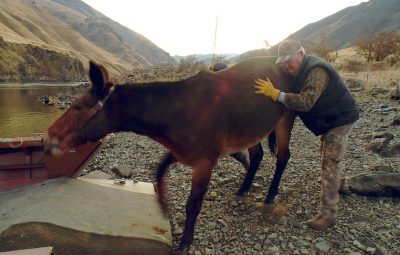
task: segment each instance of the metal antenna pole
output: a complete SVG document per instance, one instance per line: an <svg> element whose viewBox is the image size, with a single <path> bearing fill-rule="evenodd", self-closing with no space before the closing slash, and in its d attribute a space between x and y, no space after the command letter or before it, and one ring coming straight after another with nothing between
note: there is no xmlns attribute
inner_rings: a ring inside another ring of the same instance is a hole
<svg viewBox="0 0 400 255"><path fill-rule="evenodd" d="M217 34L218 20L218 16L216 16L215 30L214 39L213 53L212 58L211 68L213 68L215 63L215 54L216 42Z"/></svg>

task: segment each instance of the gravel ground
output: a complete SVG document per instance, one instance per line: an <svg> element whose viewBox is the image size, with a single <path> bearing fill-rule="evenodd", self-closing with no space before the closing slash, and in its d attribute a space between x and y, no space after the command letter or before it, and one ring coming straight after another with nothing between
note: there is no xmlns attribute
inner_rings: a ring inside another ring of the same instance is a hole
<svg viewBox="0 0 400 255"><path fill-rule="evenodd" d="M280 193L276 199L280 212L276 215L264 214L256 209L256 202L263 202L274 171L275 161L266 151L259 171L249 194L241 201L235 200L233 195L240 185L245 175L245 169L230 157L221 158L213 172L212 179L196 225L194 241L189 253L198 255L203 254L388 254L400 254L400 198L375 198L352 195L341 197L338 216L338 223L334 227L322 232L310 230L302 223L317 214L319 206L320 174L319 139L305 129L301 121L296 120L291 142L291 151L292 155L281 182ZM393 172L400 172L400 155L385 158L366 149L366 145L371 142L370 134L389 131L394 137L390 144L400 143L400 126L391 126L390 122L400 113L399 103L387 100L387 93L375 93L357 92L356 98L361 110L361 118L355 125L349 138L347 154L343 162L346 174L350 176L366 172L378 170L383 166ZM87 167L83 174L97 169L115 175L111 170L116 166L127 166L135 170L132 179L147 182L155 182L154 170L165 150L162 146L146 137L130 133L120 133L111 135L108 143ZM182 233L185 216L185 205L190 191L191 168L178 163L171 166L167 175L168 183L168 201L170 209L170 219L173 236L173 246L175 251ZM262 147L268 148L265 140Z"/></svg>

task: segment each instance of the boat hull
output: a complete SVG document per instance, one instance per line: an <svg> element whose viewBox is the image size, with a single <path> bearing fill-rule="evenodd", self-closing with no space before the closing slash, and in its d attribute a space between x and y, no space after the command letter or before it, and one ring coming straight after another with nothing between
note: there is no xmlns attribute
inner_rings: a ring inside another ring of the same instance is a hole
<svg viewBox="0 0 400 255"><path fill-rule="evenodd" d="M37 136L33 137L11 138L0 138L0 191L12 189L21 187L46 180L65 176L70 177L76 177L80 175L86 165L95 154L106 142L106 138L94 143L88 143L80 146L71 151L59 156L49 156L44 153L43 141L42 136Z"/></svg>

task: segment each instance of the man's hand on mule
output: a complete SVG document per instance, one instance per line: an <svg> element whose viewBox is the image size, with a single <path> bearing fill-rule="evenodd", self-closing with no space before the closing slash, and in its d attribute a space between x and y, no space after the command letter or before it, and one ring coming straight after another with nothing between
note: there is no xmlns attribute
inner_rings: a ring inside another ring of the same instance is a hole
<svg viewBox="0 0 400 255"><path fill-rule="evenodd" d="M276 101L279 95L280 90L276 89L275 88L269 78L265 79L267 80L259 79L258 78L255 82L255 93L260 94L262 94L269 97L273 100Z"/></svg>

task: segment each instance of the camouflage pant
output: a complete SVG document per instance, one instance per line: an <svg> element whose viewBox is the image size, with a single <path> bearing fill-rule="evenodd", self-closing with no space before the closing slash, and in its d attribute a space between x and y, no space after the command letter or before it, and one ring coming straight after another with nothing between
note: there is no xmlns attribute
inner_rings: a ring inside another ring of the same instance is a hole
<svg viewBox="0 0 400 255"><path fill-rule="evenodd" d="M350 124L334 128L330 130L325 134L321 136L321 148L322 163L321 198L321 212L335 216L338 208L339 196L338 192L342 176L342 171L340 163L344 156L346 148L348 135L352 128L353 123Z"/></svg>

